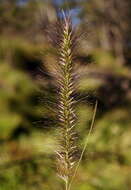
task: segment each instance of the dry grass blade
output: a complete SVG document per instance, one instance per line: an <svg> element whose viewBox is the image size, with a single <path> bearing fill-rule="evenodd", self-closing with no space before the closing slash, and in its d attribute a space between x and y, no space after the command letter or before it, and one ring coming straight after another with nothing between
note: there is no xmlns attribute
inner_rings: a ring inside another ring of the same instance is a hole
<svg viewBox="0 0 131 190"><path fill-rule="evenodd" d="M88 140L90 136L94 125L96 114L98 102L96 101L94 109L93 114L92 120L89 132L87 136L87 138L86 142L84 146L81 154L78 162L73 175L70 182L68 190L72 189L71 188L71 186L76 175L79 167L80 166L80 162L81 162L83 156L88 144Z"/></svg>

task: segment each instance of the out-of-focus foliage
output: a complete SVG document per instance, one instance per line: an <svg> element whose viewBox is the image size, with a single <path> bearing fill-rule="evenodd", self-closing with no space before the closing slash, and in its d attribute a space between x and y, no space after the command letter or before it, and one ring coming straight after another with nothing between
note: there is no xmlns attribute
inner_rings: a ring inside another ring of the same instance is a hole
<svg viewBox="0 0 131 190"><path fill-rule="evenodd" d="M48 20L53 22L58 14L59 7L66 9L72 8L72 14L78 15L78 18L73 18L73 22L77 23L83 35L79 40L78 52L74 63L76 68L77 77L77 89L76 93L78 122L77 129L79 136L80 150L86 140L90 125L93 112L93 107L96 98L98 101L98 109L94 128L88 142L88 146L77 174L75 182L72 187L72 190L131 190L131 142L130 138L131 130L131 47L131 36L130 38L131 27L130 18L131 20L130 0L125 1L121 0L98 0L87 1L83 0L63 1L59 1L59 5L54 1L36 1L30 0L24 1L12 0L1 0L0 3L0 144L0 190L28 190L44 190L42 189L51 190L61 189L62 184L55 172L55 160L54 151L56 147L56 131L57 127L56 114L54 110L57 100L57 88L52 75L57 75L54 70L56 62L56 52L49 44L46 37L42 31L49 24Z"/></svg>

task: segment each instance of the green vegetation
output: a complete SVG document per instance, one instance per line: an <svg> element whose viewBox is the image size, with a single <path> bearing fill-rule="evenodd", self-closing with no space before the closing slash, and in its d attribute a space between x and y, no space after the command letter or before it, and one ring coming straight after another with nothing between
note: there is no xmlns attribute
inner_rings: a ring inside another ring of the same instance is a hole
<svg viewBox="0 0 131 190"><path fill-rule="evenodd" d="M55 1L37 1L30 0L23 4L15 0L1 0L0 3L0 145L0 190L35 190L57 190L62 189L63 184L56 174L55 161L56 138L58 126L57 125L57 115L55 110L58 99L57 94L57 87L54 79L58 74L56 71L57 54L56 49L50 46L45 31L51 23L56 21L58 6L54 6ZM75 53L76 57L74 61L75 66L74 71L76 75L75 81L77 86L74 97L77 101L77 124L76 128L79 135L79 145L80 152L87 139L88 134L96 98L98 101L98 106L95 123L92 133L88 141L88 146L81 163L71 190L131 190L131 142L130 138L131 130L131 58L131 39L130 35L131 27L130 18L131 20L130 0L125 1L119 0L109 0L111 1L100 0L84 1L74 0L67 3L63 2L60 6L64 8L70 7L77 11L79 17L78 30L82 35L79 39L78 47Z"/></svg>

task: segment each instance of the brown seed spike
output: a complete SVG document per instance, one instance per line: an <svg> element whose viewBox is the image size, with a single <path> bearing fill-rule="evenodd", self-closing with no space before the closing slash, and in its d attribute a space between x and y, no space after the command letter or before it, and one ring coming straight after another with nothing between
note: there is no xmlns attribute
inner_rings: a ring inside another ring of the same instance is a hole
<svg viewBox="0 0 131 190"><path fill-rule="evenodd" d="M55 46L58 51L59 61L59 73L60 73L57 83L58 81L59 95L58 93L59 99L59 104L58 108L59 122L60 129L59 150L55 151L57 152L57 168L59 176L64 180L65 184L65 190L68 190L72 174L77 158L78 153L77 148L77 144L76 142L77 136L75 132L75 127L76 119L74 107L74 99L73 95L74 91L73 68L73 66L74 49L77 41L76 32L72 24L71 18L68 14L67 16L62 10L62 18L59 18L57 22L55 24L49 25L48 31L48 35L51 41L53 46Z"/></svg>
<svg viewBox="0 0 131 190"><path fill-rule="evenodd" d="M61 21L62 27L61 35L58 34L60 37L60 41L58 49L59 49L59 63L61 70L61 79L60 83L63 86L59 85L59 97L60 101L59 104L60 104L59 108L60 118L59 123L61 132L60 145L61 148L58 152L57 163L59 176L65 181L66 185L66 189L68 189L68 186L76 160L77 149L76 142L76 134L74 130L75 125L75 117L76 119L74 112L75 112L72 105L74 104L73 92L74 92L73 88L72 65L73 57L72 59L73 51L72 49L75 37L73 36L74 32L72 24L71 19L68 15L67 17L63 11L63 20Z"/></svg>

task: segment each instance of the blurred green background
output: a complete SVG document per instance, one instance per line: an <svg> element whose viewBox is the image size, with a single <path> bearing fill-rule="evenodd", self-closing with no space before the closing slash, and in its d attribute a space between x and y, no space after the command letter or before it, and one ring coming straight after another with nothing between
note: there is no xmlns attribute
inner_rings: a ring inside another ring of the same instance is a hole
<svg viewBox="0 0 131 190"><path fill-rule="evenodd" d="M56 135L57 123L55 110L57 99L57 91L53 76L55 74L56 52L49 44L46 36L43 32L50 22L55 22L61 8L70 12L73 20L73 24L77 26L81 34L78 45L76 58L74 62L77 78L77 88L76 93L78 122L77 127L79 138L80 150L86 140L92 117L94 104L96 99L98 100L98 107L95 124L94 128L88 142L88 146L82 161L74 183L71 190L131 190L131 34L131 4L130 0L72 0L68 1L56 0L0 0L0 190L58 190L63 189L63 184L56 174L55 167L55 156L54 151L56 147Z"/></svg>

